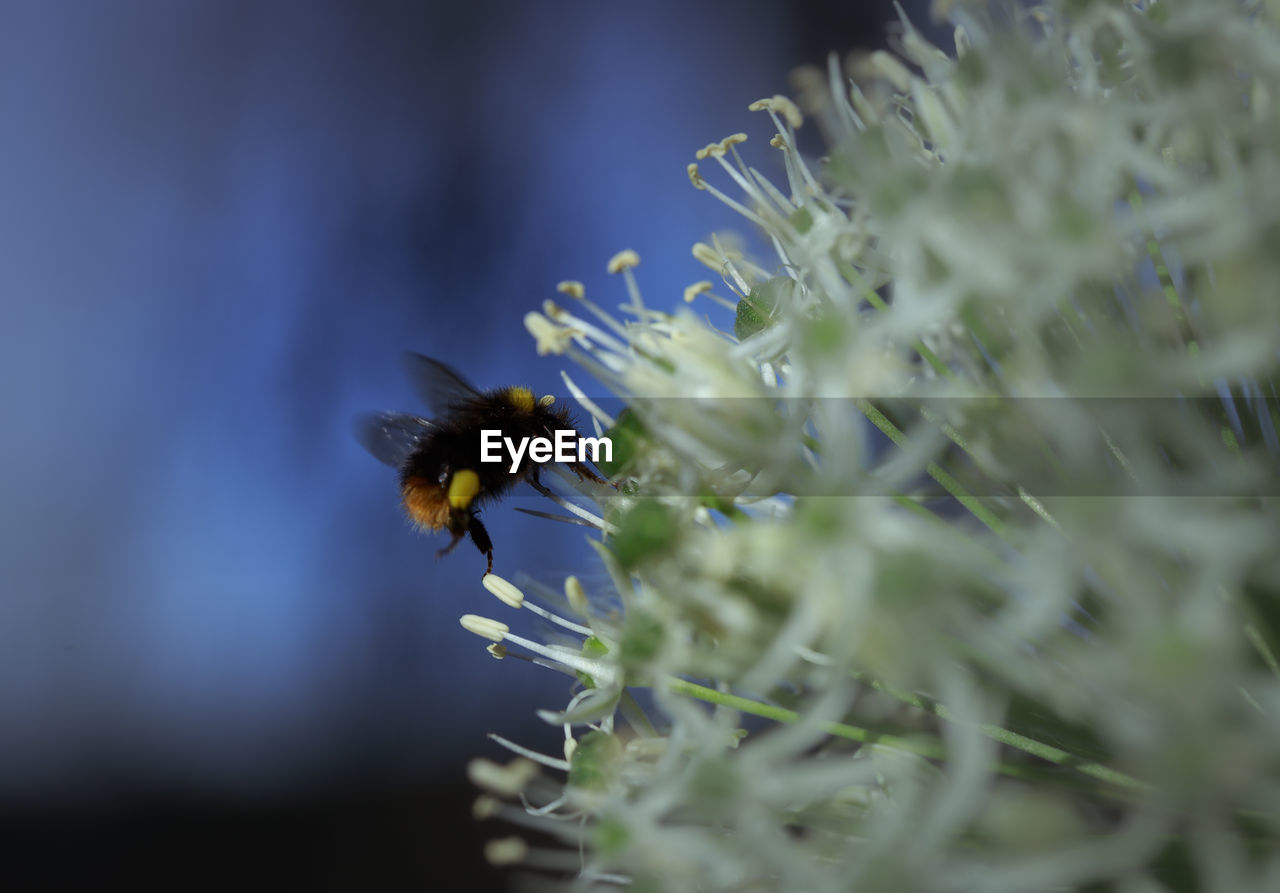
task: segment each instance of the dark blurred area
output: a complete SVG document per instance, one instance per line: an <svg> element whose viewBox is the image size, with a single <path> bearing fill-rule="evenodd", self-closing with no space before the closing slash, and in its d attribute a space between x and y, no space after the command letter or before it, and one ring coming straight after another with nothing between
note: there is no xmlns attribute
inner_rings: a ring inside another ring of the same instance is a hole
<svg viewBox="0 0 1280 893"><path fill-rule="evenodd" d="M738 130L749 131L748 158L777 174L766 118L747 112L748 102L786 89L791 68L880 38L890 3L373 3L124 0L68 3L0 2L0 197L0 388L6 420L0 492L0 824L7 877L32 877L34 889L72 878L178 883L189 876L377 889L437 883L442 873L466 875L473 890L499 884L479 856L482 839L510 832L473 824L462 770L471 755L503 758L487 730L556 753L562 734L537 722L535 708L564 706L567 682L534 666L493 661L456 620L461 613L503 614L478 583L484 559L467 544L437 562L440 541L413 532L399 514L394 473L364 454L351 435L352 417L371 409L419 410L401 368L401 352L416 349L459 367L483 388L519 382L559 394L561 363L537 356L520 320L571 277L607 308L623 302L622 284L603 272L608 257L625 247L641 253L640 282L652 305L674 307L684 286L707 275L689 249L713 229L743 228L729 210L690 187L684 169L698 147ZM484 516L496 544L495 573L524 572L553 586L596 567L581 531L497 507Z"/></svg>

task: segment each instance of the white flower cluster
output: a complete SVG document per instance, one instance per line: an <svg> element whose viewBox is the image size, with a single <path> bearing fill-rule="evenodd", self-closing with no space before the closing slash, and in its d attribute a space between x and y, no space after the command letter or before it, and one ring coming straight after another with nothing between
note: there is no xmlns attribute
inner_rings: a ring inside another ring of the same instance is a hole
<svg viewBox="0 0 1280 893"><path fill-rule="evenodd" d="M642 301L631 251L610 261L630 295L621 321L588 300L580 282L560 286L569 299L525 318L539 351L569 355L628 405L610 416L566 376L571 391L614 442L616 494L561 503L599 533L609 590L588 593L576 579L536 593L565 639L550 644L516 636L502 622L463 618L501 656L518 654L574 675L577 691L566 710L543 717L566 728L564 757L526 752L507 767L476 761L477 812L552 833L572 846L537 850L515 837L494 842L489 858L571 876L579 888L629 883L634 890L947 891L1280 890L1280 398L1280 5L1246 0L1056 0L1037 7L948 3L956 51L934 48L904 19L894 48L799 74L798 104L779 95L752 105L772 119L786 183L775 185L739 157L740 133L699 151L733 186L723 189L695 163L688 176L763 231L778 256L754 263L720 236L693 251L722 281L692 284L684 297L734 308L733 333L717 331L691 311L657 312ZM830 154L816 163L800 156L795 131L810 121L821 127ZM515 586L490 576L487 586L511 607L533 606Z"/></svg>

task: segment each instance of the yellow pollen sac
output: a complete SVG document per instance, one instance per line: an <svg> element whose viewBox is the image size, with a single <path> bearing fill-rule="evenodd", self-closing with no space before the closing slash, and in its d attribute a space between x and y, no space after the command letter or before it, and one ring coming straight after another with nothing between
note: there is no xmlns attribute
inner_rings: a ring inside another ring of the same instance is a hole
<svg viewBox="0 0 1280 893"><path fill-rule="evenodd" d="M724 267L724 263L720 256L709 246L704 243L699 242L694 244L692 251L694 257L708 267L717 271L721 271Z"/></svg>
<svg viewBox="0 0 1280 893"><path fill-rule="evenodd" d="M464 469L454 473L450 481L448 491L448 500L451 507L457 509L464 509L469 507L472 501L481 488L478 476L475 471Z"/></svg>
<svg viewBox="0 0 1280 893"><path fill-rule="evenodd" d="M508 403L517 410L524 413L532 412L536 404L536 400L533 394L528 388L524 387L516 386L507 389L505 397Z"/></svg>
<svg viewBox="0 0 1280 893"><path fill-rule="evenodd" d="M607 265L607 271L611 274L616 274L638 266L640 262L640 257L634 250L626 249L612 256Z"/></svg>
<svg viewBox="0 0 1280 893"><path fill-rule="evenodd" d="M574 334L574 330L556 324L541 314L534 312L528 312L524 318L525 327L536 340L536 349L539 356L551 353L559 355L564 353Z"/></svg>
<svg viewBox="0 0 1280 893"><path fill-rule="evenodd" d="M687 172L692 185L699 190L705 190L706 187L705 182L701 176L697 163L689 163L687 166Z"/></svg>
<svg viewBox="0 0 1280 893"><path fill-rule="evenodd" d="M560 292L576 299L582 299L585 295L585 288L582 282L574 280L566 280L557 284L556 289Z"/></svg>
<svg viewBox="0 0 1280 893"><path fill-rule="evenodd" d="M692 303L698 295L705 293L711 290L713 286L712 282L706 280L702 280L691 285L685 288L683 297L686 303Z"/></svg>
<svg viewBox="0 0 1280 893"><path fill-rule="evenodd" d="M789 126L793 128L799 128L803 122L802 116L797 106L787 97L780 95L752 102L748 107L751 111L767 110L781 113Z"/></svg>

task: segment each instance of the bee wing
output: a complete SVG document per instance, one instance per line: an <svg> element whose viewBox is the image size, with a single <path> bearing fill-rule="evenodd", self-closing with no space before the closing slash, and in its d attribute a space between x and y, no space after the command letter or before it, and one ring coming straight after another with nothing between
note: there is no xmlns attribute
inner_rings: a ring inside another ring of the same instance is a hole
<svg viewBox="0 0 1280 893"><path fill-rule="evenodd" d="M453 368L439 361L417 353L408 353L406 357L406 366L412 386L434 416L443 417L449 413L450 408L469 401L479 396L478 390Z"/></svg>
<svg viewBox="0 0 1280 893"><path fill-rule="evenodd" d="M358 440L373 456L383 463L399 469L404 461L430 431L431 422L423 418L401 413L382 412L363 415L357 419L355 432Z"/></svg>

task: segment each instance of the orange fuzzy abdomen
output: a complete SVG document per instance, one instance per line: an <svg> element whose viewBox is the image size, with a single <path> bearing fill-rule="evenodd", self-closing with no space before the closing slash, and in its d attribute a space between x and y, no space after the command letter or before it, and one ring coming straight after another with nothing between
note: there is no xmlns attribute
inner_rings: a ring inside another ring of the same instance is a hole
<svg viewBox="0 0 1280 893"><path fill-rule="evenodd" d="M406 512L413 522L421 527L432 530L444 529L449 525L450 515L450 506L444 488L417 476L406 478L402 487L402 501Z"/></svg>

